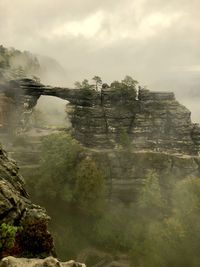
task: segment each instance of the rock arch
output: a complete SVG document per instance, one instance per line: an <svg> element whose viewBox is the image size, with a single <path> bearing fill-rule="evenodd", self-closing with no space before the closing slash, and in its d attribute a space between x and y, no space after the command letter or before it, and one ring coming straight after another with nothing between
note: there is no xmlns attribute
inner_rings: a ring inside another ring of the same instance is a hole
<svg viewBox="0 0 200 267"><path fill-rule="evenodd" d="M190 112L187 108L177 102L172 92L154 92L144 89L140 89L138 93L138 100L130 99L129 95L120 95L117 91L111 89L98 92L94 90L86 90L46 86L34 80L28 79L22 79L20 80L12 81L0 87L7 97L12 98L21 113L31 110L36 104L41 95L55 96L63 99L69 101L74 108L71 117L71 121L75 138L79 140L85 146L97 148L97 147L106 149L115 147L119 145L118 141L121 133L127 133L130 140L129 144L136 150L161 151L173 153L198 154L199 148L197 144L200 140L199 130L193 131L194 125L191 121ZM170 127L170 131L165 130ZM199 127L195 126L195 129Z"/></svg>

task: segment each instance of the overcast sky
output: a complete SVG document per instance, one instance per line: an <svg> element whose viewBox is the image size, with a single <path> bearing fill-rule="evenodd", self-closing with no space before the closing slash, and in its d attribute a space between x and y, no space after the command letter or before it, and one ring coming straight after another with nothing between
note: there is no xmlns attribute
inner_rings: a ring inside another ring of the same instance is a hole
<svg viewBox="0 0 200 267"><path fill-rule="evenodd" d="M178 98L194 112L193 118L200 121L200 109L199 105L200 95L200 0L79 0L0 0L0 39L2 44L8 47L13 47L23 50L28 50L37 54L49 56L56 59L66 70L66 85L72 85L74 81L98 75L102 77L105 82L123 78L126 74L131 75L143 85L147 85L151 90L166 90L175 91Z"/></svg>

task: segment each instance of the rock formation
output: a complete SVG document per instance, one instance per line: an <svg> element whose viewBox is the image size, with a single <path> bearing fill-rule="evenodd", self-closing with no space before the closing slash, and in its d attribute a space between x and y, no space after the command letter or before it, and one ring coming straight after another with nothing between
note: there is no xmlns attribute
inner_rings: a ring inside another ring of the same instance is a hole
<svg viewBox="0 0 200 267"><path fill-rule="evenodd" d="M60 88L45 86L35 81L28 79L13 81L6 85L3 93L13 99L16 105L22 107L25 114L36 105L37 101L41 95L47 95L56 96L68 100L73 107L73 111L71 114L71 120L75 138L88 147L97 148L115 148L120 142L120 138L126 137L131 147L136 150L146 150L150 151L176 153L191 155L198 155L199 151L200 137L200 130L199 126L191 122L190 111L185 107L177 102L173 93L167 92L153 92L143 89L139 89L138 98L133 94L115 90L111 88L110 90L106 89L99 92L91 90Z"/></svg>
<svg viewBox="0 0 200 267"><path fill-rule="evenodd" d="M200 162L199 158L200 148L200 126L191 122L190 111L176 100L174 94L170 92L154 92L144 89L139 89L138 94L134 91L126 91L112 88L105 88L100 91L81 89L76 89L62 88L46 86L36 81L28 79L17 80L1 86L1 91L15 103L16 107L20 114L19 119L24 123L19 123L21 128L32 110L41 95L47 95L56 96L70 101L71 110L69 115L71 120L73 136L84 145L93 156L96 157L106 174L110 188L110 196L125 201L132 201L137 190L149 169L154 169L162 178L168 175L174 175L180 179L188 175L200 175Z"/></svg>
<svg viewBox="0 0 200 267"><path fill-rule="evenodd" d="M8 253L18 255L31 255L35 256L43 254L46 255L50 255L53 251L53 241L51 236L47 228L49 219L50 219L45 210L39 206L33 204L30 200L26 192L24 187L24 183L21 176L19 175L18 170L16 163L8 158L4 150L0 146L0 222L9 225L13 225L19 227L21 229L17 235L13 250L14 251L0 251L4 256Z"/></svg>
<svg viewBox="0 0 200 267"><path fill-rule="evenodd" d="M50 257L43 259L35 259L19 258L15 258L10 256L3 258L0 262L0 267L86 267L86 265L81 263L78 263L72 260L67 262L59 262L56 258Z"/></svg>

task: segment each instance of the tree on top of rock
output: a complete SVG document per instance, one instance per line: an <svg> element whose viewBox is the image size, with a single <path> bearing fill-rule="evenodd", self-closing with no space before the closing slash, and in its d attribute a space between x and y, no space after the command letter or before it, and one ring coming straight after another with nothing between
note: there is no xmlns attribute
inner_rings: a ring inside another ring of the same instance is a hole
<svg viewBox="0 0 200 267"><path fill-rule="evenodd" d="M100 88L102 84L102 80L99 76L95 76L91 79L95 82L95 89L97 92Z"/></svg>
<svg viewBox="0 0 200 267"><path fill-rule="evenodd" d="M76 89L85 89L85 90L89 89L90 90L94 89L94 85L89 84L89 81L86 79L85 78L82 82L76 81L74 84Z"/></svg>
<svg viewBox="0 0 200 267"><path fill-rule="evenodd" d="M127 75L128 76L124 76L126 77L122 80L122 84L124 84L129 87L135 89L137 84L138 84L138 81L134 80L132 77Z"/></svg>

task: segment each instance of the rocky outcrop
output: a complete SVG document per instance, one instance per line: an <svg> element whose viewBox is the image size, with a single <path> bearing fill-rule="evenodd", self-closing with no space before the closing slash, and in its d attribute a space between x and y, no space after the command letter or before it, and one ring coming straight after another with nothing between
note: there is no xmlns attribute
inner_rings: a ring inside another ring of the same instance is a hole
<svg viewBox="0 0 200 267"><path fill-rule="evenodd" d="M23 80L13 81L4 86L4 93L8 96L12 98L15 103L22 107L21 111L26 117L28 112L36 105L38 98L42 95L50 95L59 97L68 100L73 107L70 113L74 136L78 140L85 146L95 148L114 148L124 141L128 142L131 147L136 150L144 150L160 152L176 153L192 155L198 155L199 151L200 137L198 125L191 124L190 111L185 107L177 102L173 93L167 92L153 92L140 88L137 96L133 93L128 92L118 89L106 88L99 92L92 90L61 88L57 88L43 85L35 81L28 79Z"/></svg>
<svg viewBox="0 0 200 267"><path fill-rule="evenodd" d="M14 251L1 251L1 254L13 253L17 255L33 255L37 256L42 254L46 255L50 255L54 251L53 240L47 228L49 220L50 219L45 210L39 206L32 203L29 198L26 192L24 187L24 183L21 177L18 172L18 168L15 162L9 159L8 158L4 150L0 147L0 224L4 223L10 225L16 226L21 229L17 235L15 244Z"/></svg>
<svg viewBox="0 0 200 267"><path fill-rule="evenodd" d="M89 150L92 155L100 165L101 168L104 172L106 177L108 177L107 182L109 191L109 195L112 200L120 200L129 203L134 201L137 194L140 190L147 175L150 170L152 170L156 172L160 178L160 184L164 186L169 177L174 177L177 179L183 179L188 176L194 176L198 177L200 174L200 159L198 156L184 155L177 155L173 154L149 151L129 151L122 149L112 150L114 149L100 150L94 150Z"/></svg>
<svg viewBox="0 0 200 267"><path fill-rule="evenodd" d="M200 147L200 125L198 124L193 124L192 133L191 131L191 136L196 148L196 152L197 150L199 155Z"/></svg>
<svg viewBox="0 0 200 267"><path fill-rule="evenodd" d="M86 267L86 265L81 263L78 263L72 260L67 262L61 262L56 259L57 258L50 257L43 259L35 259L19 258L15 258L10 256L2 259L0 263L0 267Z"/></svg>
<svg viewBox="0 0 200 267"><path fill-rule="evenodd" d="M115 90L102 91L102 103L91 106L84 106L76 105L72 120L72 125L74 129L75 137L87 146L92 147L106 148L118 146L123 138L133 148L137 150L144 150L159 151L173 153L197 154L198 149L191 135L194 127L190 118L190 111L176 101L172 93L150 92L146 90L140 90L138 100L132 99L125 95L121 96Z"/></svg>

